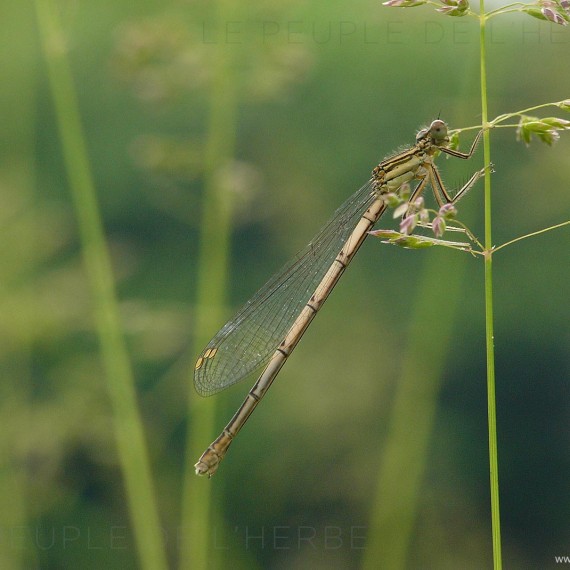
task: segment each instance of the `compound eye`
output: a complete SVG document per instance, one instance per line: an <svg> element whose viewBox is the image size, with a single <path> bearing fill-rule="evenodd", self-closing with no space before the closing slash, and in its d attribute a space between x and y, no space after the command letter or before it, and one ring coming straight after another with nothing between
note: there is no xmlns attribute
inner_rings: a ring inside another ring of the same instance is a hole
<svg viewBox="0 0 570 570"><path fill-rule="evenodd" d="M434 120L430 126L429 131L432 139L436 141L440 141L444 139L447 135L447 126L445 122L441 120Z"/></svg>

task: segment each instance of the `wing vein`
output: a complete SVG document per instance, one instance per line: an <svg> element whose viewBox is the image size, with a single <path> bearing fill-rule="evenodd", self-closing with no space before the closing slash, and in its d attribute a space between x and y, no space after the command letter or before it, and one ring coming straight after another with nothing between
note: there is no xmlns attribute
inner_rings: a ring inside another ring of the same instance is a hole
<svg viewBox="0 0 570 570"><path fill-rule="evenodd" d="M349 237L358 221L376 197L371 179L337 209L333 215L309 244L267 282L214 337L203 351L202 356L209 350L216 349L215 357L203 359L202 366L195 370L194 381L197 392L205 396L212 395L236 383L267 362L286 334L322 279Z"/></svg>

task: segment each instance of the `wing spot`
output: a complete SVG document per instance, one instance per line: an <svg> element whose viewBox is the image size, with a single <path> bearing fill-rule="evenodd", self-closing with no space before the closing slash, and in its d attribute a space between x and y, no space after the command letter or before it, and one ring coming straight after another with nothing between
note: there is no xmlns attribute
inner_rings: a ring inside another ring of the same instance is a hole
<svg viewBox="0 0 570 570"><path fill-rule="evenodd" d="M206 350L205 351L202 356L203 359L213 359L216 354L218 350L217 348L210 348Z"/></svg>
<svg viewBox="0 0 570 570"><path fill-rule="evenodd" d="M207 349L204 353L203 357L206 359L211 358L213 350L214 349Z"/></svg>
<svg viewBox="0 0 570 570"><path fill-rule="evenodd" d="M195 370L199 370L202 366L204 361L204 358L200 356L196 362L195 366Z"/></svg>

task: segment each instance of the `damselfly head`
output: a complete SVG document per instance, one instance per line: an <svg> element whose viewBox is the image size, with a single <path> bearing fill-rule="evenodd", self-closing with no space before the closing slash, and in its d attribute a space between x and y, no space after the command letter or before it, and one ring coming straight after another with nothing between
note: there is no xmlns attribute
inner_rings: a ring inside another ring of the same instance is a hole
<svg viewBox="0 0 570 570"><path fill-rule="evenodd" d="M433 144L438 145L448 142L447 134L448 132L448 128L445 122L439 119L432 122L428 128L425 128L419 131L416 137L416 143L423 139L430 139Z"/></svg>
<svg viewBox="0 0 570 570"><path fill-rule="evenodd" d="M435 144L440 144L447 141L447 137L448 129L446 123L439 119L432 122L429 128L429 134Z"/></svg>

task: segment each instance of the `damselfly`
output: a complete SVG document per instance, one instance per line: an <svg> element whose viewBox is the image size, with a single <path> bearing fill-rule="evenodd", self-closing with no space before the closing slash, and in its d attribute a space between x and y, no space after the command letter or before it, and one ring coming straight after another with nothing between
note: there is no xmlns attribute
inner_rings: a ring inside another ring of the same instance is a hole
<svg viewBox="0 0 570 570"><path fill-rule="evenodd" d="M435 157L440 151L458 158L469 159L474 153L482 132L478 133L469 151L465 153L450 148L447 124L441 120L434 120L429 127L419 131L414 145L409 149L389 157L375 167L369 180L338 209L330 220L298 256L267 282L215 336L200 355L195 364L194 381L197 392L204 396L212 395L234 384L262 365L266 367L238 410L220 435L201 456L195 466L197 475L213 475L232 441L243 426L268 389L373 226L387 209L385 194L399 192L403 185L414 180L418 181L407 202L412 205L429 183L439 205L456 203L484 173L484 169L474 173L464 186L452 197L445 188L434 162Z"/></svg>

